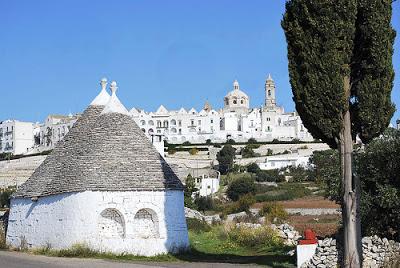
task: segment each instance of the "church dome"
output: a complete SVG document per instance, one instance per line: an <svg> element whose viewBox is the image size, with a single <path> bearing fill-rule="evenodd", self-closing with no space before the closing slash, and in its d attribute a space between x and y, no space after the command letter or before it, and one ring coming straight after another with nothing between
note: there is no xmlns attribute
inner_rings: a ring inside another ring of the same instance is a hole
<svg viewBox="0 0 400 268"><path fill-rule="evenodd" d="M234 111L245 111L250 108L249 107L249 99L248 95L241 90L239 84L237 80L235 80L233 84L233 90L228 93L224 98L224 108L225 110Z"/></svg>
<svg viewBox="0 0 400 268"><path fill-rule="evenodd" d="M240 88L239 84L237 80L235 80L233 84L233 90L228 93L225 97L226 98L243 98L247 99L249 98L247 94L240 90Z"/></svg>

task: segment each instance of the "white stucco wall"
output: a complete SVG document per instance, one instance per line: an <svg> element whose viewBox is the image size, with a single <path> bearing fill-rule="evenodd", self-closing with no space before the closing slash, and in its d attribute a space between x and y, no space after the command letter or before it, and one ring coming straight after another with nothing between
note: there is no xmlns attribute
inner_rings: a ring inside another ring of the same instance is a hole
<svg viewBox="0 0 400 268"><path fill-rule="evenodd" d="M189 245L186 221L184 216L183 191L164 191L151 192L147 191L129 192L88 192L68 193L44 197L40 197L38 201L34 202L26 198L12 199L7 236L7 242L14 247L19 247L24 237L29 247L42 247L50 244L53 249L70 248L73 244L84 243L92 248L100 251L118 253L127 253L148 256L171 252L187 248ZM143 234L148 233L149 229L143 220L134 219L138 210L146 208L155 212L158 224L157 231L160 237L142 238ZM110 228L111 232L115 228L114 238L112 233L105 237L104 220L100 215L106 209L116 209L122 217L122 228L123 232L121 237L121 227Z"/></svg>

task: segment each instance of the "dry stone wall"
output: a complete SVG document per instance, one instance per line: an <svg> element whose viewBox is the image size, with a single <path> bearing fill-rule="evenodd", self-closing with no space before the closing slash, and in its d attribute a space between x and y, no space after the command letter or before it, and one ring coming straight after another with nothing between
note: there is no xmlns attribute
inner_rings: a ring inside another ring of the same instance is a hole
<svg viewBox="0 0 400 268"><path fill-rule="evenodd" d="M377 236L365 237L362 239L363 255L363 268L397 267L400 267L400 263L395 263L400 255L400 243L384 238L382 239ZM341 246L335 239L328 238L319 241L316 253L310 261L302 265L301 268L324 268L339 267L342 260L342 254L340 250Z"/></svg>

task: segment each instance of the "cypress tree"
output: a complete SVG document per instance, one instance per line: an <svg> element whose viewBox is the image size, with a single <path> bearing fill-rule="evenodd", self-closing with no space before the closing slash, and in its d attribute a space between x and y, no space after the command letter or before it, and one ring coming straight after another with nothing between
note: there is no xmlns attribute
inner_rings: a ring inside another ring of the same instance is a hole
<svg viewBox="0 0 400 268"><path fill-rule="evenodd" d="M361 241L361 228L359 218L359 179L352 172L353 141L358 135L365 144L381 133L387 127L394 112L394 106L390 99L394 76L392 61L395 33L390 24L392 9L390 0L291 0L286 3L286 12L282 22L288 45L289 72L296 108L305 126L315 138L321 139L332 147L339 149L341 157L342 211L344 240L344 267L360 267L362 254Z"/></svg>

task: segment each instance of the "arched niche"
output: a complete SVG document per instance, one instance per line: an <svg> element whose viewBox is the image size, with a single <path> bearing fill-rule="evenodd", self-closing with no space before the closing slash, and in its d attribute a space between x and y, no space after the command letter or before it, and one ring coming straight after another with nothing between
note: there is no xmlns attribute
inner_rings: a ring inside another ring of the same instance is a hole
<svg viewBox="0 0 400 268"><path fill-rule="evenodd" d="M160 237L159 232L159 222L158 217L155 211L151 209L147 208L143 208L136 212L134 219L134 223L136 231L136 236L140 238L146 239L151 238L158 238Z"/></svg>
<svg viewBox="0 0 400 268"><path fill-rule="evenodd" d="M123 217L121 213L116 209L111 208L107 208L100 213L98 225L99 229L99 233L101 237L108 238L124 238L125 236L125 222Z"/></svg>

